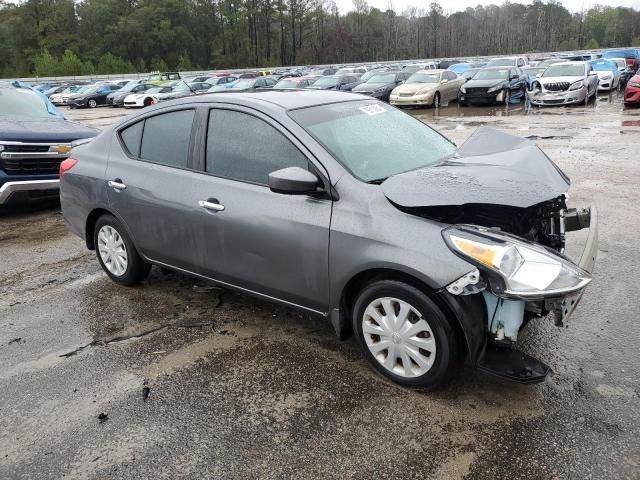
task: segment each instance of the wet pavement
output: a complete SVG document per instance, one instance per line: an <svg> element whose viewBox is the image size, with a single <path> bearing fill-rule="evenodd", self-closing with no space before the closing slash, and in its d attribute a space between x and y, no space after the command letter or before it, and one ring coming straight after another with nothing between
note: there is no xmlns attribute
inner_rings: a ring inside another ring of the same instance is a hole
<svg viewBox="0 0 640 480"><path fill-rule="evenodd" d="M150 278L137 288L122 288L109 281L81 240L66 232L57 206L0 213L0 427L0 478L14 479L336 478L431 478L640 479L640 330L637 325L639 271L637 237L640 230L638 145L640 141L640 110L622 110L619 94L603 95L587 107L538 109L517 105L507 108L449 107L411 112L460 144L481 124L533 139L572 178L571 205L578 206L596 202L600 215L600 248L595 279L565 329L542 322L531 323L522 335L522 347L550 364L555 372L544 384L527 387L505 383L473 371L464 371L446 387L433 393L412 392L389 383L370 370L352 339L339 343L327 321L153 268ZM104 128L123 110L102 109L64 112L71 118ZM582 235L572 235L569 255L579 255Z"/></svg>

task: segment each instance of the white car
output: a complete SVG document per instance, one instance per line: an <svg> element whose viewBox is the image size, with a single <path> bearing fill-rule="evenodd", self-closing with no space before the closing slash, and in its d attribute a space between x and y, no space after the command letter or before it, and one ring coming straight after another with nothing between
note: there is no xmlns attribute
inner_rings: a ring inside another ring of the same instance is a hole
<svg viewBox="0 0 640 480"><path fill-rule="evenodd" d="M124 100L124 108L140 108L149 106L154 104L159 101L157 94L161 93L163 90L168 89L170 90L170 87L158 86L141 93L134 93L126 96Z"/></svg>
<svg viewBox="0 0 640 480"><path fill-rule="evenodd" d="M599 59L591 62L591 65L593 69L597 74L599 82L598 85L598 90L603 91L611 91L616 89L620 83L620 77L621 75L617 64L609 59Z"/></svg>
<svg viewBox="0 0 640 480"><path fill-rule="evenodd" d="M95 85L85 85L87 86L75 87L70 87L66 89L61 93L55 94L50 97L50 101L56 106L67 105L69 97L73 95L79 94L87 91Z"/></svg>
<svg viewBox="0 0 640 480"><path fill-rule="evenodd" d="M506 57L499 57L491 59L484 67L517 67L521 68L528 64L528 60L527 57L521 56L510 56Z"/></svg>
<svg viewBox="0 0 640 480"><path fill-rule="evenodd" d="M555 63L547 67L544 72L532 81L532 88L527 93L529 99L532 104L540 106L576 104L588 102L591 98L596 96L599 81L596 73L588 62L580 61Z"/></svg>

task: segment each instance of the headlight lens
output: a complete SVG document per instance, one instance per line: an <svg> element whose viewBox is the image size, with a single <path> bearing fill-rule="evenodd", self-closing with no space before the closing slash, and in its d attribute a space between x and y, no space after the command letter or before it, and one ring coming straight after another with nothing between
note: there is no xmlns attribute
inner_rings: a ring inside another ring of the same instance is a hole
<svg viewBox="0 0 640 480"><path fill-rule="evenodd" d="M512 236L487 230L483 227L470 226L466 227L452 227L443 232L446 242L453 251L476 265L488 274L490 286L493 292L500 296L527 298L539 298L555 294L564 294L583 289L591 280L590 275L562 256L546 249L540 245L525 242Z"/></svg>
<svg viewBox="0 0 640 480"><path fill-rule="evenodd" d="M570 85L569 90L576 90L580 89L583 85L583 81L581 80L575 82Z"/></svg>

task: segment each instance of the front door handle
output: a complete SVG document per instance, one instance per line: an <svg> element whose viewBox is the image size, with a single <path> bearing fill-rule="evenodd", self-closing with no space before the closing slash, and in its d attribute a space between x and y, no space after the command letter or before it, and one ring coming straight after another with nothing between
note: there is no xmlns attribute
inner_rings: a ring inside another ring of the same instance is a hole
<svg viewBox="0 0 640 480"><path fill-rule="evenodd" d="M218 201L214 199L212 200L200 200L198 203L200 207L210 211L219 212L220 212L225 210L225 206L216 202Z"/></svg>
<svg viewBox="0 0 640 480"><path fill-rule="evenodd" d="M123 190L127 188L126 184L122 183L122 179L116 179L108 182L108 186L118 191Z"/></svg>

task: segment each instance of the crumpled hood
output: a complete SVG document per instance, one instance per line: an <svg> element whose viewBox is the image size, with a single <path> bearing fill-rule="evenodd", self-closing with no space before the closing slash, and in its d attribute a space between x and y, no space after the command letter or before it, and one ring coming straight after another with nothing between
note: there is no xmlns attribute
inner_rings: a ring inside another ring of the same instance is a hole
<svg viewBox="0 0 640 480"><path fill-rule="evenodd" d="M484 80L484 79L479 80L471 79L464 84L465 88L490 88L498 86L507 82L503 79L488 79Z"/></svg>
<svg viewBox="0 0 640 480"><path fill-rule="evenodd" d="M481 204L499 204L525 208L554 198L566 192L571 181L546 155L539 147L529 140L504 133L488 127L481 127L460 147L454 156L440 163L389 177L380 185L386 197L395 204L405 207Z"/></svg>
<svg viewBox="0 0 640 480"><path fill-rule="evenodd" d="M99 131L77 123L54 117L39 119L19 118L4 116L0 115L0 140L9 141L32 142L42 143L53 142L62 142L66 143L83 138L90 138L97 135Z"/></svg>

